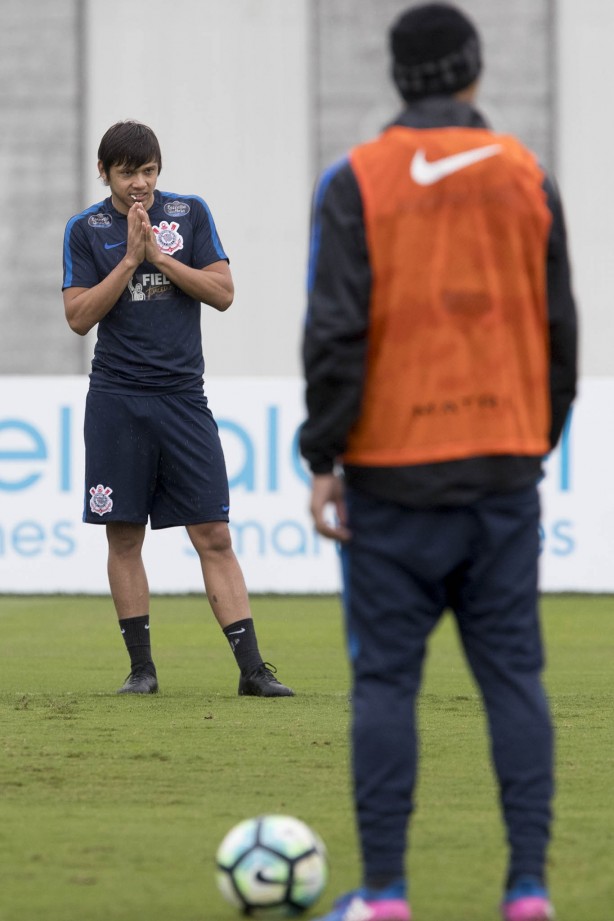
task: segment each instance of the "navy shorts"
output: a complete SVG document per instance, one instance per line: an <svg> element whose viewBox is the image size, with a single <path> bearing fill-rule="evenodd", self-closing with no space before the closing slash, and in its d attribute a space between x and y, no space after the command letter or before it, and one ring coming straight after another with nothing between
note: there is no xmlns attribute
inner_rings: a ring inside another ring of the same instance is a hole
<svg viewBox="0 0 614 921"><path fill-rule="evenodd" d="M105 524L115 521L145 524L149 521L152 529L229 520L229 489L224 457L217 425L202 393L183 393L137 396L89 391L86 402L84 431L85 443L85 496L83 520L88 523Z"/></svg>

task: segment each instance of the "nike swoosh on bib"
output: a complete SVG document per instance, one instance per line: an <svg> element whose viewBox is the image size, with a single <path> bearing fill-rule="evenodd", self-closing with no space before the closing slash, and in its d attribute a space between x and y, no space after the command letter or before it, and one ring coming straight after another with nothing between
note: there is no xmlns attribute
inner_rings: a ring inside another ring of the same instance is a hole
<svg viewBox="0 0 614 921"><path fill-rule="evenodd" d="M125 241L121 241L117 243L111 243L105 242L104 247L107 250L109 250L125 244L127 242Z"/></svg>
<svg viewBox="0 0 614 921"><path fill-rule="evenodd" d="M500 144L495 144L472 149L454 154L432 161L427 161L424 150L420 149L416 151L410 165L410 176L419 185L428 186L438 182L452 174L493 156L501 152L502 148Z"/></svg>

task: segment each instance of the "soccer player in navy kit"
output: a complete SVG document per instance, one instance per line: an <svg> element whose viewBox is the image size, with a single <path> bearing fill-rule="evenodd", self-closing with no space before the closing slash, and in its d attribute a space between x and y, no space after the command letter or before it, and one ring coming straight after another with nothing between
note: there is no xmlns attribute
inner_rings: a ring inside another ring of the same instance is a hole
<svg viewBox="0 0 614 921"><path fill-rule="evenodd" d="M276 679L273 666L263 662L258 647L243 574L233 550L229 528L229 493L225 462L216 424L203 391L204 363L200 325L201 302L223 312L233 303L234 288L228 261L206 203L198 196L170 194L155 189L162 164L159 142L150 128L132 120L111 125L100 142L97 169L112 195L70 219L65 230L63 297L68 325L81 336L98 324L85 416L86 460L84 522L107 525L109 585L131 663L131 672L118 693L154 693L159 689L149 635L149 587L141 553L148 519L153 529L184 525L200 560L208 601L235 655L240 670L239 695L272 697L292 696L293 692Z"/></svg>

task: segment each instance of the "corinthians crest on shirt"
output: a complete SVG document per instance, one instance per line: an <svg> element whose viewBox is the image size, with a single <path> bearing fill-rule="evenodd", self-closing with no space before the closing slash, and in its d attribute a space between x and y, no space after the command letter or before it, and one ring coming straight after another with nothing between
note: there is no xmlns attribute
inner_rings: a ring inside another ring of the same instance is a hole
<svg viewBox="0 0 614 921"><path fill-rule="evenodd" d="M153 232L156 236L156 242L161 251L166 254L171 254L183 248L183 238L178 232L179 224L174 221L169 222L161 220L160 224L152 227Z"/></svg>
<svg viewBox="0 0 614 921"><path fill-rule="evenodd" d="M91 487L89 491L91 496L90 501L90 510L95 514L101 516L111 511L113 507L113 501L110 497L112 490L110 487L106 487L99 483L96 487Z"/></svg>

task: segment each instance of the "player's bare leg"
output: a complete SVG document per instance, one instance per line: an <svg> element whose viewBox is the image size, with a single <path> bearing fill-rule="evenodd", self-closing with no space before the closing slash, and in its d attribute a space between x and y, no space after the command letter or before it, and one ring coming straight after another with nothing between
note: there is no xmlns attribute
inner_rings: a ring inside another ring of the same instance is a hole
<svg viewBox="0 0 614 921"><path fill-rule="evenodd" d="M264 663L259 651L244 577L233 549L229 527L226 522L219 521L187 526L187 532L199 557L207 596L214 615L228 640L241 672L239 695L272 697L292 696L293 692L274 677L274 669Z"/></svg>
<svg viewBox="0 0 614 921"><path fill-rule="evenodd" d="M121 522L107 523L108 557L108 579L121 631L131 659L131 673L118 693L147 694L156 692L158 688L155 668L151 655L149 628L149 588L142 557L142 548L146 530L143 525Z"/></svg>
<svg viewBox="0 0 614 921"><path fill-rule="evenodd" d="M189 537L199 557L207 596L213 612L221 628L225 628L236 621L251 618L251 614L248 595L242 571L233 550L229 528L226 522L212 522L187 527Z"/></svg>
<svg viewBox="0 0 614 921"><path fill-rule="evenodd" d="M125 619L140 616L149 612L149 586L142 558L142 550L145 534L145 526L123 522L111 522L106 526L108 545L108 576L110 588L118 619Z"/></svg>

